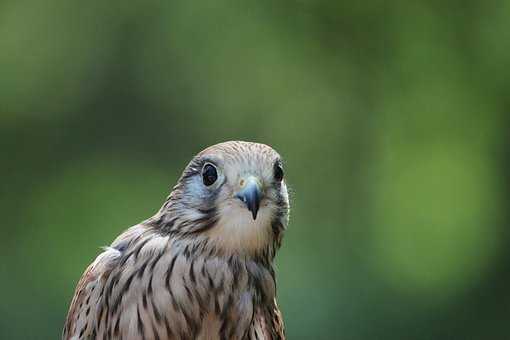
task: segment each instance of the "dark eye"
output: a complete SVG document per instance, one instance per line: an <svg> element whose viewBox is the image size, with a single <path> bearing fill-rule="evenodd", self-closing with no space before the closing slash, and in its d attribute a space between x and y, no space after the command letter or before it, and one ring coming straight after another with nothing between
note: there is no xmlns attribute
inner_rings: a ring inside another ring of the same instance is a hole
<svg viewBox="0 0 510 340"><path fill-rule="evenodd" d="M277 182L281 182L283 180L284 174L283 169L280 163L278 162L276 162L274 166L274 177Z"/></svg>
<svg viewBox="0 0 510 340"><path fill-rule="evenodd" d="M203 168L202 172L203 182L205 186L209 186L213 184L217 179L217 176L218 178L216 167L211 164L206 164Z"/></svg>

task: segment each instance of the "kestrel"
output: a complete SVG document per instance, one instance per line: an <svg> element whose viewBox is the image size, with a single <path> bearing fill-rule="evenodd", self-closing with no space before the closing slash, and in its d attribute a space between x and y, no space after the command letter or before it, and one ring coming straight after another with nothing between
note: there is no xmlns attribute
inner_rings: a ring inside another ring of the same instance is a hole
<svg viewBox="0 0 510 340"><path fill-rule="evenodd" d="M284 339L283 319L276 302L276 286L273 259L281 244L283 233L288 223L289 202L281 158L275 150L264 144L236 141L231 141L208 147L193 158L159 211L152 217L126 230L107 247L86 270L77 285L63 331L63 340L91 339L156 340L183 339Z"/></svg>

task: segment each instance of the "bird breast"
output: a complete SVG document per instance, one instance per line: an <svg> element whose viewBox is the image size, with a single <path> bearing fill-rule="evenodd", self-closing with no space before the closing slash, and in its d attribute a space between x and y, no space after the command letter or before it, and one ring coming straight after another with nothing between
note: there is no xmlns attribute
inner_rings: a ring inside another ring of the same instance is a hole
<svg viewBox="0 0 510 340"><path fill-rule="evenodd" d="M129 230L108 248L103 256L109 259L111 270L105 272L101 278L96 282L97 298L100 302L95 311L99 316L98 333L126 339L150 338L154 339L187 338L215 339L224 336L235 339L244 337L252 321L254 313L257 309L268 301L273 301L275 294L275 285L272 268L266 263L242 256L216 254L213 247L204 240L196 239L185 239L177 240L137 226Z"/></svg>

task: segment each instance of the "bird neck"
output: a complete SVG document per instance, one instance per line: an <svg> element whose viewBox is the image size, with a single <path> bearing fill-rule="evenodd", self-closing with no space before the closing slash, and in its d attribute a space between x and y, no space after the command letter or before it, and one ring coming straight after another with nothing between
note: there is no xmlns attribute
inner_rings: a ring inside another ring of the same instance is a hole
<svg viewBox="0 0 510 340"><path fill-rule="evenodd" d="M270 266L281 244L281 233L275 233L275 225L279 225L278 221L268 220L268 225L255 226L232 228L220 219L215 209L205 210L183 214L182 210L171 209L161 209L156 215L141 223L162 235L168 236L189 248L189 251L195 252L200 250L208 253L212 256L227 257L235 256L241 260L249 260ZM245 231L250 231L251 235Z"/></svg>

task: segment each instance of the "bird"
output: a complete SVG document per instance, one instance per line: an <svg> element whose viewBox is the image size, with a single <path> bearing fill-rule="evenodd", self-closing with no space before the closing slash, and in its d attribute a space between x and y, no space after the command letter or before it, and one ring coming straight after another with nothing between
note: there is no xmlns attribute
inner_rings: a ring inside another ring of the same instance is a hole
<svg viewBox="0 0 510 340"><path fill-rule="evenodd" d="M285 339L283 317L277 304L274 259L289 221L289 198L281 157L273 148L265 144L241 141L228 141L207 147L192 158L161 207L153 216L127 229L99 254L85 271L77 284L68 312L62 335L62 340L95 339L121 339L125 340L216 339Z"/></svg>

